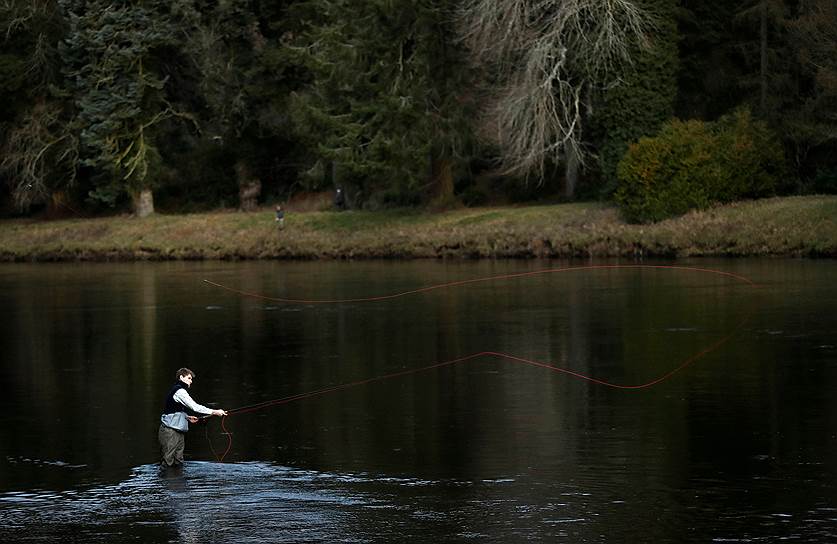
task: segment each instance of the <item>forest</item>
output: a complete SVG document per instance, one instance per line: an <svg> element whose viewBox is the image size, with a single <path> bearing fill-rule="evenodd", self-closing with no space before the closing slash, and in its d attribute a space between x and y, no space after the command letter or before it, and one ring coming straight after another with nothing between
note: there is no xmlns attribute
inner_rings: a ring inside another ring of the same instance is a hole
<svg viewBox="0 0 837 544"><path fill-rule="evenodd" d="M341 189L350 208L371 210L406 207L435 209L503 203L591 201L613 202L630 222L652 222L720 203L778 195L837 193L837 4L832 0L409 0L0 0L0 217L49 217L190 212L223 208L250 209Z"/></svg>

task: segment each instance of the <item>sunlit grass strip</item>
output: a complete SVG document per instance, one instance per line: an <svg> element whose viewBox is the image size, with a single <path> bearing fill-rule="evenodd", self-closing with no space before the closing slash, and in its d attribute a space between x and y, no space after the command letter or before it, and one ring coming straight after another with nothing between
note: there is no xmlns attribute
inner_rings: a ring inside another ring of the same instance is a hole
<svg viewBox="0 0 837 544"><path fill-rule="evenodd" d="M185 215L158 215L143 219L126 216L41 222L24 220L0 221L0 257L4 260L129 260L202 259L485 258L705 256L733 255L738 256L837 256L837 196L810 196L768 199L724 206L651 225L630 225L621 220L615 208L594 203L463 209L437 213L414 210L288 213L282 230L274 223L272 210L246 213L228 211Z"/></svg>

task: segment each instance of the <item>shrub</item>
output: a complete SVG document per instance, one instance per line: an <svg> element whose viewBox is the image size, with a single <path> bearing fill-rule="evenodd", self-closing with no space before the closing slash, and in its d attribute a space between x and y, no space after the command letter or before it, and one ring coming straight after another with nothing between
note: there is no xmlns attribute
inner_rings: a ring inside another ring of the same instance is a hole
<svg viewBox="0 0 837 544"><path fill-rule="evenodd" d="M810 192L817 194L837 194L837 168L824 168L818 170L816 175L810 185Z"/></svg>
<svg viewBox="0 0 837 544"><path fill-rule="evenodd" d="M757 198L773 194L785 168L783 152L778 140L763 123L754 120L748 110L739 110L712 123L693 120L688 121L672 120L666 123L656 137L640 139L638 143L632 144L618 166L618 188L615 196L625 218L632 222L653 222L682 214L692 209L704 209L716 203L729 202L744 198Z"/></svg>

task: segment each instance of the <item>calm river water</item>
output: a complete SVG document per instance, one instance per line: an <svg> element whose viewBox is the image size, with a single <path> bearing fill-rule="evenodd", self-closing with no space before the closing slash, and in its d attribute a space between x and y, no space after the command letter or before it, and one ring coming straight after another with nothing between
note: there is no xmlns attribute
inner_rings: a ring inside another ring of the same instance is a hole
<svg viewBox="0 0 837 544"><path fill-rule="evenodd" d="M49 264L0 265L0 542L521 542L684 542L837 541L837 262L826 260L697 260L663 263L725 272L662 268L585 269L461 284L373 302L289 303L245 296L207 284L204 279L247 292L293 299L348 299L388 295L449 282L611 262L396 262ZM186 467L181 474L159 472L156 436L162 399L182 365L197 372L191 395L204 404L231 409L287 397L290 402L226 417L224 434L219 417L193 427L187 436ZM416 372L411 371L484 351L500 352L617 384L659 383L640 389L618 389L538 366L490 355ZM294 400L292 396L320 390L321 394Z"/></svg>

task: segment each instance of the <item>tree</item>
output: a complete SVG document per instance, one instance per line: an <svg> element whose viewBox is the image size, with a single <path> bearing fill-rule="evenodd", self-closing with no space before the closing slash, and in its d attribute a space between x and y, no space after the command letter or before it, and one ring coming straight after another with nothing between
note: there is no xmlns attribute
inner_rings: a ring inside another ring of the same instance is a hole
<svg viewBox="0 0 837 544"><path fill-rule="evenodd" d="M745 91L749 91L747 98L762 118L770 122L782 137L789 155L793 157L798 179L813 177L820 169L833 167L835 129L834 116L834 85L829 84L829 74L834 71L833 51L837 43L834 3L823 0L746 0L740 6L736 20L740 24L747 25L751 30L749 37L745 36L738 46L742 54L743 76L740 80ZM783 190L788 191L801 187L787 182ZM755 39L754 28L758 28L758 39Z"/></svg>
<svg viewBox="0 0 837 544"><path fill-rule="evenodd" d="M632 0L546 0L534 3L523 0L470 0L465 3L462 13L463 34L475 64L484 67L484 79L489 98L484 117L485 127L483 133L490 135L499 147L503 172L533 177L543 181L548 164L556 164L563 156L571 177L573 165L584 161L587 151L584 130L594 92L616 83L631 60L630 55L639 44L645 44L653 23L651 16ZM571 178L567 185L570 197L575 187Z"/></svg>
<svg viewBox="0 0 837 544"><path fill-rule="evenodd" d="M65 197L64 191L73 186L75 180L78 143L76 135L67 127L72 115L72 105L64 90L65 86L60 73L60 61L56 45L66 29L53 0L30 1L7 1L0 8L0 27L6 39L0 45L0 71L4 76L0 82L0 126L3 136L0 140L0 176L4 177L16 206L23 211L36 204L60 205Z"/></svg>
<svg viewBox="0 0 837 544"><path fill-rule="evenodd" d="M817 151L814 164L806 165L810 175L820 170L832 170L832 177L837 166L837 83L837 59L833 53L837 48L837 6L832 0L813 0L805 3L798 17L789 23L790 38L798 64L801 68L801 80L797 106L786 115L787 132L795 143L797 165L804 168L812 151Z"/></svg>
<svg viewBox="0 0 837 544"><path fill-rule="evenodd" d="M591 121L594 128L597 152L605 193L609 194L616 188L617 166L631 143L638 141L642 136L654 136L663 124L673 116L677 90L678 50L677 46L678 36L676 21L677 0L640 0L639 4L654 20L654 30L649 32L645 43L634 43L629 52L631 63L623 72L619 81L596 93L596 103Z"/></svg>
<svg viewBox="0 0 837 544"><path fill-rule="evenodd" d="M185 36L185 52L190 64L186 69L195 76L194 107L199 116L200 131L203 138L215 141L217 145L235 156L232 171L237 181L240 207L244 210L254 208L261 193L261 182L250 165L244 133L254 120L254 113L248 99L247 87L254 75L259 75L254 68L257 55L264 49L266 41L260 30L259 23L249 0L233 0L225 2L213 2L206 0L191 0L177 3L178 26Z"/></svg>
<svg viewBox="0 0 837 544"><path fill-rule="evenodd" d="M675 114L682 119L693 119L712 120L733 109L741 103L744 98L741 87L743 69L739 51L732 44L730 37L739 35L741 31L734 26L736 3L725 0L682 0L678 14L679 46L679 70L677 76L678 93Z"/></svg>
<svg viewBox="0 0 837 544"><path fill-rule="evenodd" d="M745 66L749 67L749 77L745 77L742 81L745 87L752 90L754 111L758 111L763 118L775 120L780 112L796 93L794 72L795 68L791 63L792 54L789 50L787 39L787 25L790 14L789 2L785 0L745 0L736 15L736 19L747 28L755 39L748 40L745 32L744 38L738 45L742 53ZM758 27L757 36L751 31Z"/></svg>
<svg viewBox="0 0 837 544"><path fill-rule="evenodd" d="M237 198L242 209L252 208L266 193L287 198L297 182L299 144L294 140L288 104L290 94L308 80L308 74L293 63L287 49L292 36L299 35L302 21L287 14L299 1L260 2L251 0L186 0L172 5L172 17L182 43L180 59L167 65L164 72L172 82L172 101L193 114L197 130L186 134L175 131L165 138L173 143L163 153L165 162L186 165L199 176L167 176L170 181L163 195L203 205L210 199L215 206Z"/></svg>
<svg viewBox="0 0 837 544"><path fill-rule="evenodd" d="M295 15L306 23L292 40L290 52L311 80L293 97L293 111L297 135L308 145L319 168L312 169L317 178L333 164L335 183L347 186L349 196L355 203L378 204L409 204L434 198L443 203L453 196L453 171L467 153L467 104L462 95L467 73L460 51L452 45L453 29L450 1L436 0L378 2L374 0L330 0L300 3L294 10Z"/></svg>
<svg viewBox="0 0 837 544"><path fill-rule="evenodd" d="M89 168L94 189L89 193L92 199L112 205L125 193L131 195L137 215L143 216L153 212L152 190L160 160L155 131L159 123L177 114L165 97L166 79L159 75L160 58L175 37L167 10L168 3L154 0L119 5L103 0L60 0L61 9L69 24L69 31L62 44L61 53L65 75L71 82L77 115L74 122L79 134L81 164Z"/></svg>

